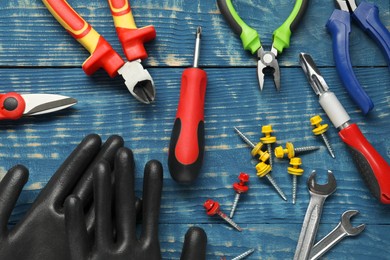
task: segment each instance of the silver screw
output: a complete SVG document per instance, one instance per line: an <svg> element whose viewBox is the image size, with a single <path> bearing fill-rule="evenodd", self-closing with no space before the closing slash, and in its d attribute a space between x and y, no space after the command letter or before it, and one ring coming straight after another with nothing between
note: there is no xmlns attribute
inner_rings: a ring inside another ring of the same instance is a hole
<svg viewBox="0 0 390 260"><path fill-rule="evenodd" d="M291 158L295 157L295 154L317 150L321 147L315 146L296 147L298 148L294 147L293 143L289 142L286 142L286 148L284 148L281 146L276 147L274 151L275 157L279 158L283 158L287 153L287 157L291 159Z"/></svg>
<svg viewBox="0 0 390 260"><path fill-rule="evenodd" d="M232 259L233 260L239 260L243 259L251 254L255 251L255 249L251 249L247 251Z"/></svg>
<svg viewBox="0 0 390 260"><path fill-rule="evenodd" d="M234 213L236 208L238 204L239 199L241 194L247 192L249 188L248 187L246 184L249 180L249 175L245 173L241 172L238 177L239 180L240 181L233 184L233 188L236 192L235 198L234 200L230 214L230 218L233 218Z"/></svg>
<svg viewBox="0 0 390 260"><path fill-rule="evenodd" d="M228 223L232 226L239 231L242 231L242 228L241 228L231 219L224 213L220 210L220 206L218 202L211 199L209 199L204 203L204 207L206 210L207 215L212 216L217 214L218 215Z"/></svg>
<svg viewBox="0 0 390 260"><path fill-rule="evenodd" d="M316 135L320 135L322 138L332 158L335 158L335 156L332 148L329 141L326 136L325 133L326 132L328 128L328 124L325 124L321 125L322 119L319 115L317 115L310 118L311 125L315 128L311 131Z"/></svg>
<svg viewBox="0 0 390 260"><path fill-rule="evenodd" d="M287 201L286 195L284 193L281 189L276 183L275 181L269 173L265 175L269 181L276 190L280 196L281 196L283 200Z"/></svg>
<svg viewBox="0 0 390 260"><path fill-rule="evenodd" d="M254 148L255 146L255 144L250 141L237 127L234 127L235 130L237 134L241 137L244 142L248 144L251 148Z"/></svg>

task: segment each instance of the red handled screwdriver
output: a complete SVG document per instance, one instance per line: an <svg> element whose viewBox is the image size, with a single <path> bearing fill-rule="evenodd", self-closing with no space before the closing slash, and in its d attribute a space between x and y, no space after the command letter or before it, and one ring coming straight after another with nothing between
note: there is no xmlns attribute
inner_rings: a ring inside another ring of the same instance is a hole
<svg viewBox="0 0 390 260"><path fill-rule="evenodd" d="M356 124L350 122L350 118L348 114L333 92L330 91L328 86L318 70L311 56L307 54L300 53L300 63L314 91L319 97L319 102L321 106L326 113L333 124L339 131L339 135L342 140L350 149L353 158L366 184L374 196L384 204L390 204L390 166L386 161L367 140Z"/></svg>
<svg viewBox="0 0 390 260"><path fill-rule="evenodd" d="M171 136L168 159L168 165L170 173L173 179L179 183L186 184L193 182L199 175L203 160L204 148L204 105L207 81L207 75L205 71L198 68L201 34L201 27L197 27L193 67L185 69L182 74L180 95L176 117Z"/></svg>

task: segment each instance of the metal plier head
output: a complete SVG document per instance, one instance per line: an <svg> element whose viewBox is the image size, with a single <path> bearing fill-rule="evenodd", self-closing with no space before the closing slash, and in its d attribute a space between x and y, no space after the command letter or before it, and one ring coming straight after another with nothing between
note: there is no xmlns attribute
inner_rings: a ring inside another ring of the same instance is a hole
<svg viewBox="0 0 390 260"><path fill-rule="evenodd" d="M272 47L271 51L265 51L262 46L258 51L257 54L259 61L258 59L257 69L258 79L260 87L260 90L263 90L264 82L264 78L265 74L272 74L275 86L278 92L280 89L280 72L278 63L277 58L278 51L273 47Z"/></svg>
<svg viewBox="0 0 390 260"><path fill-rule="evenodd" d="M335 1L340 9L344 11L350 12L354 12L357 7L355 0L335 0Z"/></svg>

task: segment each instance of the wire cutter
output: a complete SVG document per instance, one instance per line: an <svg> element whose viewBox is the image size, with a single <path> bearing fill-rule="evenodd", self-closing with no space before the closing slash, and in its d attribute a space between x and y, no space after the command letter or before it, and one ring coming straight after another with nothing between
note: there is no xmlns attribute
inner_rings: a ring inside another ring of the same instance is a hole
<svg viewBox="0 0 390 260"><path fill-rule="evenodd" d="M129 60L125 62L121 57L104 38L100 35L64 0L42 0L50 12L63 27L82 45L89 51L91 55L82 65L83 69L87 75L91 75L101 67L108 73L110 77L114 77L119 74L124 78L127 88L134 97L141 102L148 104L154 100L155 96L155 87L152 78L147 70L142 67L141 60L147 58L147 54L143 44L155 38L157 33L152 25L137 29L128 0L108 0L109 5L113 18L117 33L126 57Z"/></svg>
<svg viewBox="0 0 390 260"><path fill-rule="evenodd" d="M0 120L15 120L20 118L23 116L28 116L44 114L53 112L61 110L72 106L77 103L76 99L65 96L52 94L21 94L14 92L10 92L5 94L0 94Z"/></svg>
<svg viewBox="0 0 390 260"><path fill-rule="evenodd" d="M375 106L372 101L362 87L356 77L353 71L349 54L349 36L351 29L350 15L359 26L363 30L379 45L383 52L389 66L390 66L390 33L380 21L378 7L372 4L365 2L361 2L357 7L355 0L335 0L336 3L339 9L335 9L328 21L326 27L332 36L333 46L333 54L339 76L344 86L352 99L360 108L365 115Z"/></svg>
<svg viewBox="0 0 390 260"><path fill-rule="evenodd" d="M292 31L294 31L306 11L309 0L296 0L293 10L283 24L273 32L273 43L270 51L266 51L262 46L258 33L244 22L237 13L232 4L231 0L217 0L218 7L232 29L236 34L240 36L244 50L248 50L253 54L257 53L258 61L257 68L257 72L260 89L261 91L263 89L264 81L264 73L272 74L275 86L278 92L280 89L280 72L277 58L278 54L282 53L284 48L288 48L290 44L290 39Z"/></svg>

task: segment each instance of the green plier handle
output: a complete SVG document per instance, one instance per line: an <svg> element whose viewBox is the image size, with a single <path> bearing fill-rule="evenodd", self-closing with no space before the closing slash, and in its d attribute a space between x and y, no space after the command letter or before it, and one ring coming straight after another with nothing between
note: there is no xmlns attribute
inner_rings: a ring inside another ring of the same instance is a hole
<svg viewBox="0 0 390 260"><path fill-rule="evenodd" d="M256 30L247 25L240 17L234 7L231 0L217 0L218 7L225 18L234 32L235 33L240 36L244 49L250 51L253 55L261 46L260 38ZM278 53L282 53L283 49L289 47L291 34L297 27L307 8L309 0L296 0L294 7L292 11L288 17L281 26L274 31L273 36L273 45L278 51Z"/></svg>

